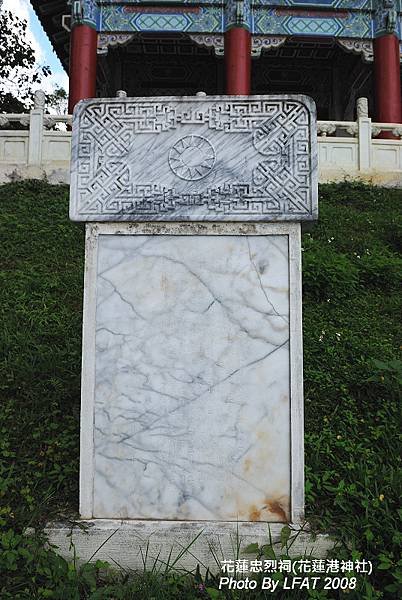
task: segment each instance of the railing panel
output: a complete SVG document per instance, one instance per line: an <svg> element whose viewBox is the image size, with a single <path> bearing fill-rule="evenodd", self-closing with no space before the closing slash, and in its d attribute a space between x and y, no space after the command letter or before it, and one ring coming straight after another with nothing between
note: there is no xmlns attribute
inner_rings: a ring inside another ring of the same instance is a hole
<svg viewBox="0 0 402 600"><path fill-rule="evenodd" d="M338 181L348 178L402 187L402 124L392 123L373 123L368 116L368 103L366 98L358 98L356 108L357 120L353 122L339 121L318 121L317 126L318 137L320 182ZM0 124L4 129L10 123L16 123L20 126L29 127L29 130L0 130L0 183L19 178L47 178L50 183L68 183L70 177L69 168L71 149L71 131L57 131L71 127L72 115L52 115L45 113L45 96L43 92L35 92L34 108L30 114L0 114ZM384 134L394 136L394 139L379 139Z"/></svg>
<svg viewBox="0 0 402 600"><path fill-rule="evenodd" d="M71 152L71 134L67 132L44 132L43 153L42 159L43 163L54 162L65 162L69 164Z"/></svg>
<svg viewBox="0 0 402 600"><path fill-rule="evenodd" d="M372 165L374 170L389 171L401 171L401 178L402 176L402 144L400 141L388 140L373 140L372 145L373 150Z"/></svg>
<svg viewBox="0 0 402 600"><path fill-rule="evenodd" d="M20 163L24 164L27 162L29 141L29 132L25 131L0 131L0 162L11 163L11 164Z"/></svg>
<svg viewBox="0 0 402 600"><path fill-rule="evenodd" d="M319 165L321 169L331 169L346 168L350 170L357 171L359 167L358 160L358 140L351 138L319 138L318 142L319 154Z"/></svg>

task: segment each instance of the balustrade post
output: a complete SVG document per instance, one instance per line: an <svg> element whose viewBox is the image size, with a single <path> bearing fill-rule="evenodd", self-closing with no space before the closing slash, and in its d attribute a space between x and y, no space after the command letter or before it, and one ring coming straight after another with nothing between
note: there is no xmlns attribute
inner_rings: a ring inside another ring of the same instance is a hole
<svg viewBox="0 0 402 600"><path fill-rule="evenodd" d="M42 162L42 153L44 124L44 113L46 98L45 93L41 90L37 90L34 95L34 107L30 114L29 132L28 165L31 166L41 166Z"/></svg>
<svg viewBox="0 0 402 600"><path fill-rule="evenodd" d="M368 115L368 102L367 98L357 98L357 116L358 138L358 159L359 171L366 171L370 170L372 162L371 160L372 152L372 132L371 119Z"/></svg>

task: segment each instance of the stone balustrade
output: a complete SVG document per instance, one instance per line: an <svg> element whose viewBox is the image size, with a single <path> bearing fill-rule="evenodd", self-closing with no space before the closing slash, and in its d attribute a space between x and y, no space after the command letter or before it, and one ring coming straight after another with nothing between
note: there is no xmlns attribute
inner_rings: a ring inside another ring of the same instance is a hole
<svg viewBox="0 0 402 600"><path fill-rule="evenodd" d="M319 182L341 181L345 179L358 180L396 187L402 187L402 123L374 123L368 116L367 99L359 97L356 108L357 119L353 122L339 121L318 121L317 126L319 157ZM0 114L0 183L29 178L45 178L52 184L69 183L70 178L71 133L68 129L72 121L72 115L54 115L45 113L45 97L43 92L36 92L33 110L28 114ZM27 129L6 129L14 122ZM390 139L383 139L383 133L393 134Z"/></svg>

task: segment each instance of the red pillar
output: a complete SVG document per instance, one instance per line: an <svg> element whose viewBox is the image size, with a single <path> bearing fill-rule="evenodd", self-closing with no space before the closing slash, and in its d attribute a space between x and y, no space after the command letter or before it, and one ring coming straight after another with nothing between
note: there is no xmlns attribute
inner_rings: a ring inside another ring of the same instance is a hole
<svg viewBox="0 0 402 600"><path fill-rule="evenodd" d="M96 77L97 55L97 31L88 25L82 24L76 24L73 28L71 33L70 54L70 63L69 84L70 88L69 95L69 114L72 114L75 105L82 99L95 97L96 93Z"/></svg>
<svg viewBox="0 0 402 600"><path fill-rule="evenodd" d="M401 85L400 68L400 59L399 40L393 33L386 34L374 39L374 63L375 85L376 109L376 121L382 123L400 123L402 116ZM393 137L392 134L385 133L380 137Z"/></svg>
<svg viewBox="0 0 402 600"><path fill-rule="evenodd" d="M230 29L225 33L224 40L225 68L226 76L226 93L229 95L249 95L251 91L251 34L248 30L239 27L235 27Z"/></svg>

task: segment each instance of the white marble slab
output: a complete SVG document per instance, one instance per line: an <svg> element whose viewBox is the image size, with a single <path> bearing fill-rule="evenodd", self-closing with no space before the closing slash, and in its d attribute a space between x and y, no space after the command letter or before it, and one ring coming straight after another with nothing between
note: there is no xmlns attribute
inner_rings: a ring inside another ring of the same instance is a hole
<svg viewBox="0 0 402 600"><path fill-rule="evenodd" d="M315 104L308 96L277 96L224 96L93 99L79 103L74 111L72 149L70 218L77 221L294 221L317 219L317 144Z"/></svg>
<svg viewBox="0 0 402 600"><path fill-rule="evenodd" d="M204 520L283 521L290 518L290 489L289 272L288 236L99 235L97 267L96 335L93 516L99 518Z"/></svg>

